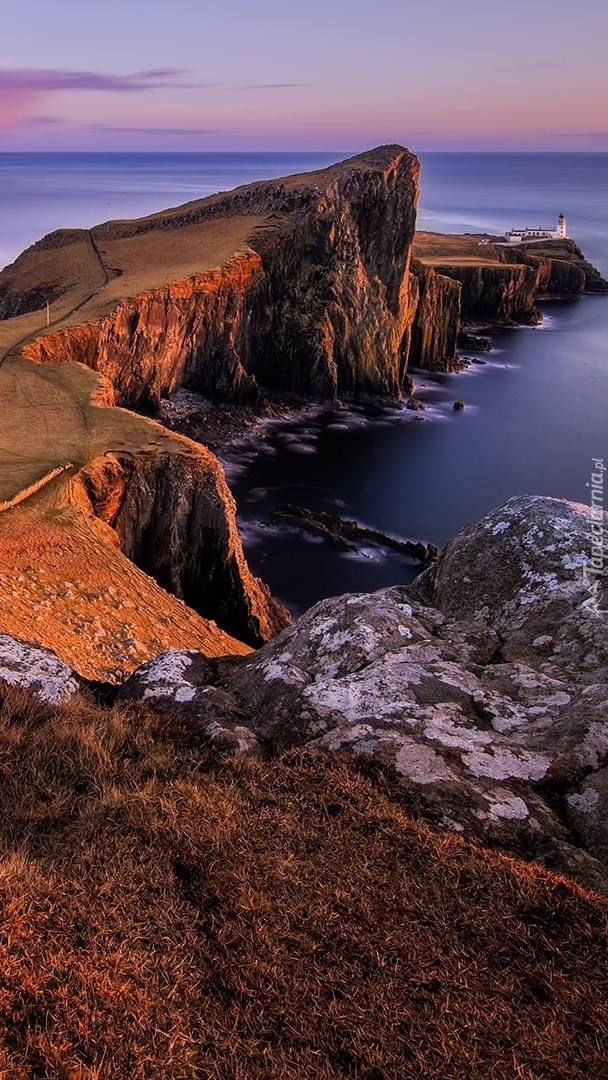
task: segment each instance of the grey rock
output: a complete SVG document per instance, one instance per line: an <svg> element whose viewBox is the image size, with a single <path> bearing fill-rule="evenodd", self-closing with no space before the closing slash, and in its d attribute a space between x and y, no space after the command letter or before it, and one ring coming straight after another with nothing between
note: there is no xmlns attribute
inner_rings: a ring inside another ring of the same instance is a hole
<svg viewBox="0 0 608 1080"><path fill-rule="evenodd" d="M566 799L568 821L579 836L582 845L599 859L608 862L608 768L604 767L589 776L577 792L570 794Z"/></svg>
<svg viewBox="0 0 608 1080"><path fill-rule="evenodd" d="M259 756L261 750L259 742L233 695L223 688L215 686L212 663L196 650L168 650L137 669L123 685L118 694L118 700L142 700L159 715L176 717L198 731L203 739L218 750L237 756Z"/></svg>
<svg viewBox="0 0 608 1080"><path fill-rule="evenodd" d="M131 678L141 696L189 711L207 732L214 716L225 732L241 731L233 745L239 753L276 753L293 745L344 753L385 771L404 803L431 822L571 874L589 886L608 893L608 805L608 667L606 611L590 611L583 569L590 549L590 514L586 508L550 498L516 498L454 536L437 564L410 585L322 600L255 654L206 666L194 653L166 654Z"/></svg>
<svg viewBox="0 0 608 1080"><path fill-rule="evenodd" d="M84 690L85 684L73 670L50 650L36 644L19 640L4 634L0 634L0 680L6 683L23 687L33 692L38 699L49 704L65 704Z"/></svg>

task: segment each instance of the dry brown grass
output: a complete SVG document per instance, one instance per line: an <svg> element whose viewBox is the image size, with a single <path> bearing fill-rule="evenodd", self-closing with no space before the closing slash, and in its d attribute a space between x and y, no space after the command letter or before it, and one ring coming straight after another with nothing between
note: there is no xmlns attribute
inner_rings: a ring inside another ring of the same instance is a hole
<svg viewBox="0 0 608 1080"><path fill-rule="evenodd" d="M171 453L191 454L198 452L190 441L145 418L121 408L109 407L99 403L100 377L83 365L70 363L46 365L22 358L5 360L0 367L0 409L3 415L0 430L0 500L7 500L57 466L68 462L80 466L105 452L154 450Z"/></svg>
<svg viewBox="0 0 608 1080"><path fill-rule="evenodd" d="M249 653L250 648L228 634L160 587L156 582L136 566L108 539L109 529L72 506L52 506L53 491L49 491L0 516L0 633L35 642L53 650L85 678L119 683L136 667L169 648L199 649L207 656Z"/></svg>
<svg viewBox="0 0 608 1080"><path fill-rule="evenodd" d="M100 303L132 296L184 278L191 277L227 263L237 251L246 248L248 236L264 219L257 215L242 215L206 221L165 230L153 230L137 235L99 241L99 250L105 264L113 273L115 268L120 268L120 276L112 277L100 298Z"/></svg>
<svg viewBox="0 0 608 1080"><path fill-rule="evenodd" d="M21 255L17 263L5 268L1 276L3 287L8 286L13 293L27 295L30 290L34 289L46 296L51 303L50 316L54 324L59 322L86 297L103 285L106 277L100 264L88 232L84 230L65 230L65 242L61 247L29 249ZM12 347L15 342L44 329L46 325L46 309L44 302L39 309L15 318L0 321L0 353Z"/></svg>
<svg viewBox="0 0 608 1080"><path fill-rule="evenodd" d="M444 234L428 232L416 232L412 252L415 258L428 265L503 265L493 244L480 245L478 236L464 234Z"/></svg>
<svg viewBox="0 0 608 1080"><path fill-rule="evenodd" d="M411 822L378 786L339 759L296 753L271 764L218 761L179 725L161 727L140 709L103 711L81 702L63 711L44 707L14 690L0 693L0 1073L7 1080L156 1080L299 1080L440 1078L444 1080L570 1080L605 1077L608 1024L607 903L572 884Z"/></svg>
<svg viewBox="0 0 608 1080"><path fill-rule="evenodd" d="M54 247L35 247L23 253L17 261L0 275L0 285L9 286L12 292L26 296L33 289L51 296L50 317L53 331L62 326L76 325L102 317L122 300L182 279L192 277L227 263L235 253L246 249L248 237L266 221L263 215L240 215L175 227L161 228L137 235L109 236L93 245L91 232L76 230L65 233L66 242ZM7 353L26 338L43 335L46 330L46 309L43 305L40 309L12 319L0 320L0 354Z"/></svg>

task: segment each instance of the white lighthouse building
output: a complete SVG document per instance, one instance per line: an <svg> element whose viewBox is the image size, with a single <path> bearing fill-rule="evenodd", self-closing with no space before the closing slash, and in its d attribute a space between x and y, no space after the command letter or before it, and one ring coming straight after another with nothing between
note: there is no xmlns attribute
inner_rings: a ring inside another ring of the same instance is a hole
<svg viewBox="0 0 608 1080"><path fill-rule="evenodd" d="M525 241L544 240L558 240L567 238L567 225L565 216L561 213L557 219L556 228L534 228L512 229L505 234L505 238L508 243L520 243Z"/></svg>

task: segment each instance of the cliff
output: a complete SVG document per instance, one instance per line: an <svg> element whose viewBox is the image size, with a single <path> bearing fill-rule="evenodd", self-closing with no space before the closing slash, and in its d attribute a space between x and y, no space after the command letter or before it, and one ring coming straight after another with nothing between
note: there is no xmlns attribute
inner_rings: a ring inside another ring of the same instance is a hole
<svg viewBox="0 0 608 1080"><path fill-rule="evenodd" d="M190 453L158 452L108 453L86 464L78 475L96 517L113 528L123 553L168 592L182 600L201 615L214 620L229 634L253 646L258 646L272 637L288 622L288 613L270 597L269 589L249 572L236 526L236 507L217 459L202 446Z"/></svg>
<svg viewBox="0 0 608 1080"><path fill-rule="evenodd" d="M413 259L411 264L410 291L412 316L408 336L404 343L404 353L411 365L429 370L449 370L454 358L460 324L462 283L430 266L425 266L419 259Z"/></svg>
<svg viewBox="0 0 608 1080"><path fill-rule="evenodd" d="M463 323L508 324L538 321L537 298L580 296L583 291L606 292L608 286L571 240L509 246L496 239L414 232L419 162L403 147L385 145L318 172L255 183L137 220L109 222L90 230L62 230L41 240L0 274L0 348L20 344L27 356L51 364L68 360L82 362L110 379L119 405L154 414L162 397L183 386L224 402L255 403L266 390L320 399L380 397L397 398L408 385L408 366L447 369L453 364L457 337ZM51 301L51 326L46 330L40 309L44 296Z"/></svg>
<svg viewBox="0 0 608 1080"><path fill-rule="evenodd" d="M267 640L288 621L288 613L271 599L267 589L248 569L237 532L234 503L218 461L207 449L135 414L111 406L112 387L78 363L46 367L24 359L10 359L0 365L0 398L4 411L4 440L0 458L0 632L16 634L58 650L86 677L114 682L170 641L177 647L198 647L211 656L244 651Z"/></svg>
<svg viewBox="0 0 608 1080"><path fill-rule="evenodd" d="M106 280L53 328L24 347L27 356L46 363L70 360L84 363L111 379L119 404L145 411L161 397L182 385L222 400L253 401L260 387L319 398L379 396L398 397L404 382L410 349L406 346L414 311L410 297L410 253L415 224L418 162L405 148L384 146L317 173L254 184L133 222L111 222L90 231L89 237ZM91 258L81 234L63 233L35 245L0 276L0 297L9 312L16 292L37 298L42 286L35 280L50 251L70 268L70 281L74 276L73 262Z"/></svg>
<svg viewBox="0 0 608 1080"><path fill-rule="evenodd" d="M460 310L456 317L463 324L507 325L518 324L533 324L542 318L536 306L538 300L554 298L577 299L584 293L608 294L608 284L597 270L584 257L579 247L571 240L535 242L508 246L498 238L484 238L482 243L475 235L416 233L413 253L428 274L431 270L460 284ZM451 341L455 316L449 306L439 304L436 333L443 331Z"/></svg>

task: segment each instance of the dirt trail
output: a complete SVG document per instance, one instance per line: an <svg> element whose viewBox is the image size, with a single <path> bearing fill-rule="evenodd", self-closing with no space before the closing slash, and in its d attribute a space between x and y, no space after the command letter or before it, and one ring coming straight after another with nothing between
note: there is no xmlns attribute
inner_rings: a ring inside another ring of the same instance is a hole
<svg viewBox="0 0 608 1080"><path fill-rule="evenodd" d="M56 328L75 314L97 295L110 282L110 276L92 234L91 230L83 230L83 235L85 235L91 247L94 259L98 265L101 279L95 289L91 290L79 300L77 304L59 317L48 322L44 321L39 327L29 331L20 338L13 342L3 350L0 350L0 365L11 354L18 350L21 346L34 339L47 329Z"/></svg>

